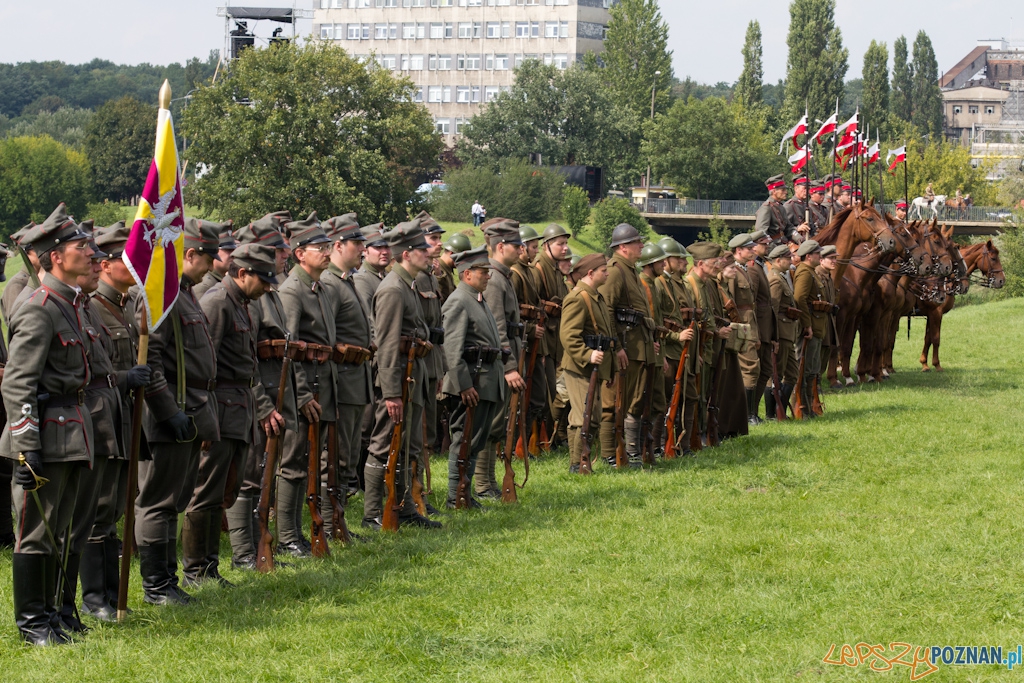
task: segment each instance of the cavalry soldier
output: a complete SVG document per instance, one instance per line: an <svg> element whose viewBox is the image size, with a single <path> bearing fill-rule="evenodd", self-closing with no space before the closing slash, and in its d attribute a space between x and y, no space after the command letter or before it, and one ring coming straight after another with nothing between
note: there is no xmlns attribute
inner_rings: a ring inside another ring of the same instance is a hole
<svg viewBox="0 0 1024 683"><path fill-rule="evenodd" d="M782 203L786 199L787 191L785 180L782 175L776 175L765 181L769 196L757 211L755 219L755 230L764 232L775 241L788 239L790 235L785 208Z"/></svg>
<svg viewBox="0 0 1024 683"><path fill-rule="evenodd" d="M55 604L59 551L53 539L70 526L83 464L91 468L93 433L90 413L85 408L84 390L92 381L87 360L93 345L86 329L77 278L90 275L92 267L88 235L66 213L63 203L41 224L26 232L22 242L32 246L44 271L41 285L10 318L10 353L19 362L8 365L1 389L9 422L0 439L0 454L15 461L12 492L16 535L12 565L15 620L22 638L31 645L47 645L71 642L60 623Z"/></svg>
<svg viewBox="0 0 1024 683"><path fill-rule="evenodd" d="M823 300L832 305L832 309L827 313L826 333L822 343L821 361L817 378L820 387L823 370L829 370L828 376L835 376L831 373L837 368L840 352L840 341L838 337L837 319L838 289L832 277L837 264L837 248L833 245L828 245L822 248L820 264L815 270L823 286ZM842 384L837 382L832 388L842 388Z"/></svg>
<svg viewBox="0 0 1024 683"><path fill-rule="evenodd" d="M808 200L809 188L809 178L805 175L800 175L793 179L794 196L783 204L787 219L788 235L797 242L807 238L817 230Z"/></svg>
<svg viewBox="0 0 1024 683"><path fill-rule="evenodd" d="M899 199L895 205L895 215L896 219L904 223L907 221L908 205L906 199Z"/></svg>
<svg viewBox="0 0 1024 683"><path fill-rule="evenodd" d="M208 321L209 336L216 353L216 393L221 437L201 453L197 479L186 513L182 533L184 584L194 587L207 580L215 580L224 585L230 585L218 572L222 509L233 505L239 493L246 468L246 455L259 438L256 428L256 400L252 386L258 381L257 332L249 312L249 303L262 297L277 280L274 249L268 246L249 244L234 250L229 269L222 281L211 288L200 302Z"/></svg>
<svg viewBox="0 0 1024 683"><path fill-rule="evenodd" d="M441 253L438 258L438 266L435 270L435 275L438 281L438 288L441 295L442 305L458 285L458 278L455 268L454 256L471 248L471 244L468 238L460 233L455 233L444 243Z"/></svg>
<svg viewBox="0 0 1024 683"><path fill-rule="evenodd" d="M654 321L656 330L655 337L658 341L654 361L648 363L646 371L653 373L654 377L651 381L652 393L646 400L651 402L650 413L653 417L654 423L649 437L653 438L652 454L660 456L663 452L664 416L667 410L665 380L668 365L665 355L663 339L671 334L664 326L665 313L671 313L671 304L656 283L664 271L667 254L658 243L649 243L643 246L637 264L640 268L639 280L648 306L647 310ZM649 378L645 376L645 387ZM640 444L641 451L645 444Z"/></svg>
<svg viewBox="0 0 1024 683"><path fill-rule="evenodd" d="M185 511L194 491L202 443L219 441L220 435L215 389L216 359L207 319L192 291L194 284L203 278L217 256L219 237L210 224L202 224L194 219L185 219L183 270L178 297L164 323L150 334L148 361L153 375L146 392L147 411L144 426L151 453L151 459L139 462L139 489L136 501L136 535L145 601L152 604L187 604L192 597L177 585L177 527L179 514ZM140 306L138 316L147 315Z"/></svg>
<svg viewBox="0 0 1024 683"><path fill-rule="evenodd" d="M606 346L599 342L612 340L615 330L611 315L599 290L608 277L607 259L602 254L590 254L580 259L572 271L577 285L564 299L559 332L563 350L562 364L570 408L567 431L570 457L570 473L579 473L584 444L579 438L579 431L583 426L586 399L591 372L597 365L599 381L594 395L588 431L591 437L600 429L600 408L604 388L610 389L614 374L614 354L609 344L608 351L601 350Z"/></svg>
<svg viewBox="0 0 1024 683"><path fill-rule="evenodd" d="M318 454L326 447L329 424L336 421L335 389L337 381L335 365L331 359L336 341L336 323L330 298L319 280L328 267L331 244L313 211L305 220L285 224L295 264L279 291L285 314L285 324L293 339L307 343L307 356L301 363L291 363L295 373L297 414L297 439L286 438L282 452L276 511L280 550L299 558L310 554L311 547L301 531L303 505L306 501L306 488L309 465L309 449L317 449ZM310 426L320 422L319 444L309 443Z"/></svg>
<svg viewBox="0 0 1024 683"><path fill-rule="evenodd" d="M558 367L563 354L559 334L560 308L566 294L565 275L561 270L563 261L569 267L571 255L568 245L569 234L562 226L552 223L545 228L540 241L540 253L535 265L538 292L542 302L547 302L544 341L538 352L538 362L543 352L543 365L534 368L534 376L544 374L542 398L554 406L555 402ZM556 442L560 439L554 433L563 429L564 403L551 416L553 420L552 436ZM540 421L546 421L547 405L542 408L544 413L533 416ZM537 394L539 386L535 385L531 392L531 398ZM536 411L536 405L532 399L532 409Z"/></svg>
<svg viewBox="0 0 1024 683"><path fill-rule="evenodd" d="M748 423L754 427L761 423L758 413L761 395L757 390L757 383L761 373L759 352L760 346L757 316L754 309L761 280L757 275L758 264L748 265L755 255L754 250L755 244L750 234L743 233L734 237L728 244L735 258L738 272L736 277L726 279L723 283L728 297L733 301L737 322L749 324L753 335L751 340L745 340L737 355L746 397Z"/></svg>
<svg viewBox="0 0 1024 683"><path fill-rule="evenodd" d="M697 334L690 328L695 312L692 290L687 286L684 279L688 265L687 259L688 253L677 241L670 237L665 237L658 242L667 255L664 271L656 282L671 310L665 313L665 321L671 321L683 329L678 335L666 337L662 343L668 365L665 375L665 391L667 399L671 399L675 385L675 377L685 344L689 346L687 366L684 370L682 392L680 398L682 404L676 418L683 427L675 431L678 441L689 427L686 416L691 415L697 400L694 369L697 356ZM660 419L656 426L664 426ZM690 450L686 445L683 452Z"/></svg>
<svg viewBox="0 0 1024 683"><path fill-rule="evenodd" d="M219 236L219 242L217 255L219 260L215 260L213 266L204 277L202 281L193 288L193 294L199 301L214 286L223 280L229 270L233 251L238 245L232 232L233 221L229 220L223 224L200 220L201 223L209 223Z"/></svg>
<svg viewBox="0 0 1024 683"><path fill-rule="evenodd" d="M618 381L623 382L625 448L631 467L640 467L639 430L643 408L641 404L646 366L656 360L657 352L654 336L654 321L648 315L648 304L636 271L636 263L642 251L642 239L636 228L626 223L618 225L613 231L610 246L613 254L608 264L608 279L599 289L615 319L616 335L616 361L619 374ZM616 449L615 429L616 423L615 390L602 394L601 446L604 457L612 465Z"/></svg>
<svg viewBox="0 0 1024 683"><path fill-rule="evenodd" d="M442 308L446 342L444 348L448 369L444 378L443 393L462 399L454 405L450 420L451 442L448 460L448 491L446 507L453 509L458 506L458 492L460 480L459 460L464 440L470 439L469 457L465 467L467 478L476 470L477 454L488 451L492 424L500 420L506 392L498 326L483 295L490 279L492 267L485 246L463 251L455 256L460 283ZM467 410L471 406L474 412L471 434L465 432ZM469 507L480 507L468 489L465 504Z"/></svg>
<svg viewBox="0 0 1024 683"><path fill-rule="evenodd" d="M777 317L772 305L768 274L770 267L767 257L771 248L768 236L759 231L752 234L754 260L748 263L747 273L752 283L756 280L757 284L753 288L755 298L754 311L757 322L757 331L760 344L758 348L758 360L759 372L757 382L754 388L755 415L759 406L760 398L772 375L771 362L773 349L778 338L777 325Z"/></svg>
<svg viewBox="0 0 1024 683"><path fill-rule="evenodd" d="M336 364L337 376L337 414L335 447L337 451L336 480L339 490L334 494L343 509L346 505L348 485L355 477L360 458L359 444L364 410L373 400L372 376L369 359L372 352L372 339L367 312L364 308L355 290L353 275L360 264L366 239L355 222L343 223L344 217L330 219L325 223L327 236L333 241L328 269L321 277L321 283L331 296L335 326L335 341L344 351ZM337 532L333 528L333 508L328 487L326 459L321 465L321 506L327 537Z"/></svg>
<svg viewBox="0 0 1024 683"><path fill-rule="evenodd" d="M804 363L804 373L802 386L798 390L802 392L806 416L811 417L815 416L810 409L811 403L813 378L820 370L821 347L827 328L827 306L830 310L830 305L823 301L824 289L815 269L820 263L821 248L815 240L808 240L801 245L796 254L802 259L794 275L794 298L800 311L800 318L803 337L807 340L806 349L807 357Z"/></svg>
<svg viewBox="0 0 1024 683"><path fill-rule="evenodd" d="M838 211L848 208L852 205L852 189L850 185L844 183L840 189L835 208Z"/></svg>
<svg viewBox="0 0 1024 683"><path fill-rule="evenodd" d="M793 297L793 284L790 270L791 262L791 253L787 245L779 245L773 249L769 256L771 264L768 277L771 291L771 302L776 314L778 338L775 348L776 371L780 381L779 393L785 410L797 381L797 369L796 343L800 336L799 310ZM766 388L764 392L766 415L767 419L775 419L776 414L774 394L772 388Z"/></svg>
<svg viewBox="0 0 1024 683"><path fill-rule="evenodd" d="M519 226L520 238L524 246L520 251L518 260L511 267L511 279L515 295L520 306L526 305L541 309L544 303L541 297L537 281L541 273L532 266L538 253L541 238L531 226ZM542 422L548 412L547 374L544 370L547 342L546 328L531 318L524 321L524 340L532 340L533 344L538 344L537 361L530 377L530 405L524 412L526 424L529 428L537 422ZM513 422L517 416L509 416ZM524 372L529 371L524 366Z"/></svg>
<svg viewBox="0 0 1024 683"><path fill-rule="evenodd" d="M281 445L298 440L295 371L290 372L286 382L282 411L277 413L276 405L284 353L274 353L274 342L285 340L288 332L284 307L276 286L272 284L264 295L249 303L248 310L255 336L258 365L258 376L255 383L256 417L261 431L251 445L245 467L242 484L235 502L225 512L232 549L232 567L238 569L256 569L256 520L253 513L260 495L262 480L261 475L268 438L272 435L281 435ZM281 214L270 214L236 231L236 239L243 246L250 244L273 249L275 257L275 273L279 280L284 273L291 251L282 235Z"/></svg>
<svg viewBox="0 0 1024 683"><path fill-rule="evenodd" d="M523 325L520 320L520 310L513 286L511 266L517 262L523 245L519 233L518 223L506 219L487 226L485 233L490 253L491 278L483 295L495 319L499 333L500 348L508 351L508 357L503 364L505 381L513 392L525 391L525 382L518 370L518 359L523 347ZM511 399L511 392L505 392L504 400L506 404L492 423L488 447L482 456L477 459L475 471L475 492L479 497L501 498L501 490L495 478L496 444L504 442L506 434L505 412Z"/></svg>
<svg viewBox="0 0 1024 683"><path fill-rule="evenodd" d="M402 387L405 381L409 344L428 341L429 332L414 284L417 275L430 266L427 243L418 220L399 224L385 236L394 259L391 271L376 290L372 304L377 370L376 383L383 399L376 404L374 427L364 471L365 488L363 526L372 529L380 529L382 521L385 474L395 423L403 421L408 428L403 433L407 446L399 455L395 490L401 505L399 524L439 529L441 524L419 514L412 496L406 473L414 462L421 462L423 443L423 410L426 400L426 361L421 357L415 358L408 404L402 403Z"/></svg>
<svg viewBox="0 0 1024 683"><path fill-rule="evenodd" d="M826 226L829 222L828 209L823 203L825 195L825 190L824 181L820 180L815 180L811 183L810 196L810 208L812 221L811 230L808 236L812 237L820 230Z"/></svg>
<svg viewBox="0 0 1024 683"><path fill-rule="evenodd" d="M415 286L430 333L429 341L434 345L426 358L427 380L426 403L424 407L425 436L423 462L419 464L416 475L422 486L424 478L425 463L437 439L438 415L437 395L446 370L443 346L444 334L441 311L442 303L438 280L432 273L432 268L428 268L417 274ZM432 264L440 255L442 250L442 235L445 231L441 227L430 215L423 211L416 217L424 233L424 238L429 246L427 254ZM428 513L433 514L438 512L424 499Z"/></svg>

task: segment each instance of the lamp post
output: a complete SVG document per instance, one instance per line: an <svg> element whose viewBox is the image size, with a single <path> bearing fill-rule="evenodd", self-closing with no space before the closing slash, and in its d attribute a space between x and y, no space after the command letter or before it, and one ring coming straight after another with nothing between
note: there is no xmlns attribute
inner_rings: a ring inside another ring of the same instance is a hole
<svg viewBox="0 0 1024 683"><path fill-rule="evenodd" d="M651 113L651 119L653 123L655 112L655 98L657 79L663 73L659 70L654 73L655 80L652 84ZM646 182L648 206L649 207L651 179L651 171L650 160L649 160L646 177Z"/></svg>

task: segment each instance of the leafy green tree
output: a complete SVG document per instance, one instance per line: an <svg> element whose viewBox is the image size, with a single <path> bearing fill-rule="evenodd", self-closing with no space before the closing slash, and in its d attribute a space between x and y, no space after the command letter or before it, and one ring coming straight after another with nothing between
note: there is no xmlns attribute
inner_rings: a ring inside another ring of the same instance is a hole
<svg viewBox="0 0 1024 683"><path fill-rule="evenodd" d="M834 22L836 0L793 0L790 6L790 24L787 42L789 50L788 55L784 115L795 122L804 112L806 107L810 115L810 120L819 119L824 120L834 112L837 99L842 104L845 78L848 68L848 50L843 47L841 32Z"/></svg>
<svg viewBox="0 0 1024 683"><path fill-rule="evenodd" d="M650 155L655 175L675 186L680 193L698 198L729 199L743 199L763 196L763 179L777 172L784 159L777 157L772 139L764 133L764 121L738 105L730 105L722 98L692 99L686 102L678 99L667 114L659 117L644 144L644 153Z"/></svg>
<svg viewBox="0 0 1024 683"><path fill-rule="evenodd" d="M906 122L911 122L913 111L913 69L912 64L908 63L908 50L907 39L901 35L894 43L893 54L894 55L892 89L890 100L890 110L894 116Z"/></svg>
<svg viewBox="0 0 1024 683"><path fill-rule="evenodd" d="M698 241L706 241L713 242L719 245L724 249L728 249L728 244L734 235L733 231L729 228L727 223L720 216L718 202L714 202L712 206L712 217L708 223L708 231L701 231L698 235Z"/></svg>
<svg viewBox="0 0 1024 683"><path fill-rule="evenodd" d="M763 100L762 36L759 21L751 20L748 25L742 52L744 63L743 70L735 89L735 98L745 106L752 107L760 105Z"/></svg>
<svg viewBox="0 0 1024 683"><path fill-rule="evenodd" d="M123 201L141 193L146 179L153 155L157 114L157 108L141 102L133 97L127 96L103 104L91 119L86 129L85 148L92 165L97 196L104 199Z"/></svg>
<svg viewBox="0 0 1024 683"><path fill-rule="evenodd" d="M448 172L443 177L446 187L445 191L432 193L431 212L438 220L461 222L470 221L470 210L474 202L479 201L486 209L488 218L505 217L525 223L537 223L558 217L565 185L563 176L557 173L545 171L518 159L509 159L500 163L497 171L487 166L466 165Z"/></svg>
<svg viewBox="0 0 1024 683"><path fill-rule="evenodd" d="M562 195L562 214L573 237L577 237L589 221L591 213L589 198L586 192L578 186L569 185L564 188Z"/></svg>
<svg viewBox="0 0 1024 683"><path fill-rule="evenodd" d="M80 150L83 146L86 128L93 115L91 110L79 108L62 107L54 111L43 111L30 115L24 115L10 119L0 114L0 137L15 137L47 135L64 144Z"/></svg>
<svg viewBox="0 0 1024 683"><path fill-rule="evenodd" d="M863 120L875 128L885 123L889 108L888 51L885 43L878 43L872 40L864 56L863 75L863 94L861 110L863 114Z"/></svg>
<svg viewBox="0 0 1024 683"><path fill-rule="evenodd" d="M208 170L185 191L189 201L214 214L243 223L270 211L288 209L296 216L316 210L322 217L357 211L361 221L398 222L419 211L418 185L436 168L442 143L424 106L414 103L412 82L349 56L344 50L324 42L312 41L302 46L287 44L245 51L215 85L198 88L180 119L182 133L189 139L188 162Z"/></svg>
<svg viewBox="0 0 1024 683"><path fill-rule="evenodd" d="M937 136L941 134L943 121L941 93L938 83L938 66L931 40L923 30L918 33L913 46L912 107L912 121L921 131Z"/></svg>
<svg viewBox="0 0 1024 683"><path fill-rule="evenodd" d="M606 66L604 76L613 98L642 119L650 118L652 87L655 88L655 112L666 112L671 104L672 68L671 51L667 50L668 36L668 25L662 18L657 0L623 0L610 8L610 18L604 43L605 50L600 56Z"/></svg>
<svg viewBox="0 0 1024 683"><path fill-rule="evenodd" d="M17 137L0 140L0 188L0 228L5 236L31 221L41 221L61 202L65 203L70 214L85 218L82 214L91 198L92 186L88 161L84 154L43 135L30 137Z"/></svg>
<svg viewBox="0 0 1024 683"><path fill-rule="evenodd" d="M593 209L594 234L600 244L605 245L610 244L612 232L617 225L625 223L634 226L643 237L650 233L650 226L636 207L623 198L609 196L598 202Z"/></svg>

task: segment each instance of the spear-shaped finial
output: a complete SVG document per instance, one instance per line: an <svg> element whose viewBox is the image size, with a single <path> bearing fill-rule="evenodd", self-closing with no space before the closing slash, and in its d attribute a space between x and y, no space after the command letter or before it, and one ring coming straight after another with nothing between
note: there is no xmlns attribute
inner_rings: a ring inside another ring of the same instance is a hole
<svg viewBox="0 0 1024 683"><path fill-rule="evenodd" d="M159 107L162 109L168 109L171 101L171 88L167 79L165 79L159 91L158 99L159 101Z"/></svg>

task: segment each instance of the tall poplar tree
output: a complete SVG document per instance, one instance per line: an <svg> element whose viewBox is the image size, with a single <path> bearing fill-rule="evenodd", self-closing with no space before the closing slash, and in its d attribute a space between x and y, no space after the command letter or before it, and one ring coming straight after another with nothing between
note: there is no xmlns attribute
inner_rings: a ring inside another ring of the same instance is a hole
<svg viewBox="0 0 1024 683"><path fill-rule="evenodd" d="M918 33L913 46L913 69L912 86L913 98L912 123L920 129L922 133L927 132L938 136L942 130L943 119L941 93L938 83L938 67L932 43L923 30Z"/></svg>
<svg viewBox="0 0 1024 683"><path fill-rule="evenodd" d="M761 104L763 100L762 85L763 76L762 57L762 35L759 21L751 20L748 25L742 52L744 63L743 69L735 90L735 99L746 107L753 107Z"/></svg>
<svg viewBox="0 0 1024 683"><path fill-rule="evenodd" d="M848 50L843 47L841 32L835 23L835 12L836 0L793 0L790 6L791 19L787 43L789 48L787 70L785 103L783 109L786 116L794 120L803 114L806 103L812 121L816 118L824 120L834 112L836 100L842 100L846 75L848 68Z"/></svg>
<svg viewBox="0 0 1024 683"><path fill-rule="evenodd" d="M890 106L891 113L896 117L909 123L912 117L913 107L912 81L913 77L912 66L908 61L908 50L907 39L901 35L894 43L893 56L894 62Z"/></svg>
<svg viewBox="0 0 1024 683"><path fill-rule="evenodd" d="M606 66L605 79L618 104L626 106L643 118L650 118L652 87L655 87L655 111L665 113L671 104L672 65L671 52L667 48L668 26L662 17L657 0L623 0L610 9L610 19L604 44L605 50L600 56Z"/></svg>
<svg viewBox="0 0 1024 683"><path fill-rule="evenodd" d="M863 120L870 124L873 130L878 126L884 126L888 113L890 90L888 72L888 50L885 43L878 43L872 40L865 54L862 75L863 86L862 105Z"/></svg>

